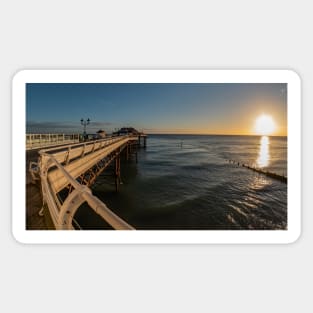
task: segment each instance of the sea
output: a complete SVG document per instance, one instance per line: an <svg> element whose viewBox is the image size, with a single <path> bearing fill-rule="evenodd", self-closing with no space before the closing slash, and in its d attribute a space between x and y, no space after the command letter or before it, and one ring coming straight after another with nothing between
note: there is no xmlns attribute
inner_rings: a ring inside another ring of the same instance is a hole
<svg viewBox="0 0 313 313"><path fill-rule="evenodd" d="M287 183L267 176L242 166L244 164L287 177L287 137L206 135L148 135L146 148L141 147L137 152L137 163L135 153L127 160L125 154L121 160L121 181L118 192L116 192L113 165L103 172L92 187L92 193L99 198L114 212L135 228L145 230L278 230L288 229L287 208ZM76 219L83 229L108 229L108 225L103 220L90 210L78 210Z"/></svg>

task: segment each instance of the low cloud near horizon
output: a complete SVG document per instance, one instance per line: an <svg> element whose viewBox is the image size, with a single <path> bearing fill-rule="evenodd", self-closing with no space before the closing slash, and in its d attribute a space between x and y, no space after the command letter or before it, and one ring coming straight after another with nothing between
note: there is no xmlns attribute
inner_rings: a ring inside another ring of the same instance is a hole
<svg viewBox="0 0 313 313"><path fill-rule="evenodd" d="M26 132L29 133L83 133L83 127L80 123L76 122L64 121L60 122L46 121L28 121L26 124ZM106 131L114 129L114 124L110 122L105 122L91 121L89 125L86 126L87 133L93 133L101 129Z"/></svg>

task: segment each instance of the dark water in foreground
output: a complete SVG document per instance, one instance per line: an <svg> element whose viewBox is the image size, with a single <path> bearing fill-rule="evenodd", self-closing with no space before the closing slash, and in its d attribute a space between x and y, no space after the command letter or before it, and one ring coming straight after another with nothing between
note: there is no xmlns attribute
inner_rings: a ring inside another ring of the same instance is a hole
<svg viewBox="0 0 313 313"><path fill-rule="evenodd" d="M117 214L137 229L287 229L287 185L281 182L228 162L229 159L256 166L283 175L287 175L287 137L221 136L167 135L150 135L147 140L147 148L138 150L138 163L136 164L134 156L128 161L124 158L121 165L122 184L118 193L115 192L114 178L110 169L100 176L93 187L93 193L103 201ZM103 221L94 214L89 215L84 212L78 212L77 217L83 228L105 228Z"/></svg>

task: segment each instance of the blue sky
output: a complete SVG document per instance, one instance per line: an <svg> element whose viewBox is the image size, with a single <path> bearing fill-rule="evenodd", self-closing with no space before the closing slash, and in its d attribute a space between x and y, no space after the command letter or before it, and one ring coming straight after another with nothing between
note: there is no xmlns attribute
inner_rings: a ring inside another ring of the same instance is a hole
<svg viewBox="0 0 313 313"><path fill-rule="evenodd" d="M52 83L45 84L33 83L27 84L26 103L26 128L28 133L74 133L84 131L79 120L90 118L91 122L87 127L87 133L94 133L101 128L109 132L124 126L131 126L149 133L195 133L218 134L250 134L255 120L260 114L268 114L272 116L278 126L277 134L286 134L287 124L287 84L150 84L146 83L136 84L76 84Z"/></svg>

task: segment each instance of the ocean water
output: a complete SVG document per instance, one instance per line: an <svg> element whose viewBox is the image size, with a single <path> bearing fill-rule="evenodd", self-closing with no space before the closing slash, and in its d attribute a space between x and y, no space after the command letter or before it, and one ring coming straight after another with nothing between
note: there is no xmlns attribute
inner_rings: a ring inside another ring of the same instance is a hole
<svg viewBox="0 0 313 313"><path fill-rule="evenodd" d="M287 176L287 137L231 136L173 135L150 135L147 139L147 147L138 149L138 162L136 163L134 154L129 161L122 157L121 166L121 183L119 192L115 192L115 183L113 175L113 168L107 170L97 178L96 182L92 187L93 193L103 201L113 211L137 229L161 229L165 230L176 229L186 230L191 229L212 229L217 230L240 229L287 229L287 184L245 168L235 163L228 162L231 160ZM103 221L95 215L82 211L77 213L77 219L83 228L100 229L108 228Z"/></svg>

